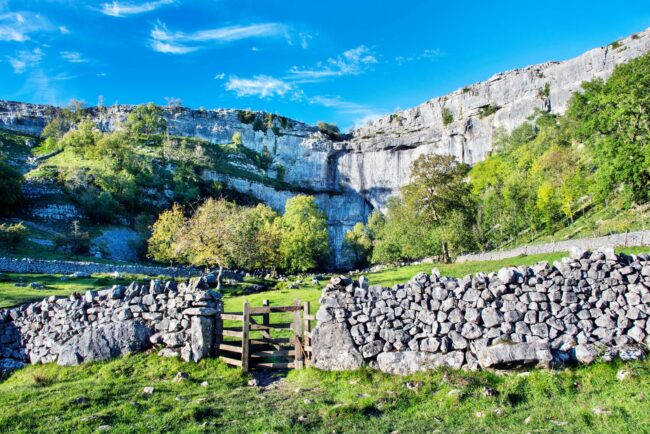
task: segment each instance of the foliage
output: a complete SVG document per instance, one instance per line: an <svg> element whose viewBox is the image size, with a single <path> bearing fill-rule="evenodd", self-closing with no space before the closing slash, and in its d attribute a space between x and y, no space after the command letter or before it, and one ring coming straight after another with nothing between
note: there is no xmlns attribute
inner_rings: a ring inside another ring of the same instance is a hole
<svg viewBox="0 0 650 434"><path fill-rule="evenodd" d="M8 164L2 153L0 153L0 215L9 215L16 211L21 206L23 199L22 192L22 187L23 177L18 170L15 169Z"/></svg>
<svg viewBox="0 0 650 434"><path fill-rule="evenodd" d="M608 81L596 80L583 84L584 92L576 94L570 102L568 114L572 128L576 131L575 139L585 144L596 170L593 187L593 192L597 201L602 203L616 194L620 189L635 203L646 203L650 197L650 55L644 55L625 64L617 66Z"/></svg>
<svg viewBox="0 0 650 434"><path fill-rule="evenodd" d="M256 114L250 110L241 110L237 112L238 118L241 123L249 124L253 123L256 117Z"/></svg>
<svg viewBox="0 0 650 434"><path fill-rule="evenodd" d="M321 211L312 196L298 195L286 201L285 211L280 223L282 238L280 246L284 269L291 272L303 272L314 269L323 264L330 253L330 247L325 214Z"/></svg>
<svg viewBox="0 0 650 434"><path fill-rule="evenodd" d="M186 220L183 211L179 204L174 204L172 208L161 213L152 227L152 232L148 242L148 256L157 261L170 263L177 262L184 262L180 252L176 250L177 243L184 234L186 226Z"/></svg>
<svg viewBox="0 0 650 434"><path fill-rule="evenodd" d="M453 122L454 118L452 111L447 107L443 107L442 110L442 114L443 126L447 126Z"/></svg>
<svg viewBox="0 0 650 434"><path fill-rule="evenodd" d="M275 269L281 266L280 246L282 235L279 225L279 215L266 205L259 204L255 207L245 207L240 209L234 235L237 242L233 244L232 253L233 261L241 268L251 270L270 268Z"/></svg>
<svg viewBox="0 0 650 434"><path fill-rule="evenodd" d="M488 105L481 107L479 111L479 116L480 118L484 118L489 116L497 112L501 107L497 105L489 104Z"/></svg>
<svg viewBox="0 0 650 434"><path fill-rule="evenodd" d="M341 135L339 127L335 124L323 122L322 121L317 123L318 129L324 134L328 136L331 140L336 141L341 139Z"/></svg>
<svg viewBox="0 0 650 434"><path fill-rule="evenodd" d="M81 230L81 227L78 221L73 221L69 233L67 234L57 236L54 240L55 247L65 251L73 255L85 254L89 252L91 245L90 234Z"/></svg>
<svg viewBox="0 0 650 434"><path fill-rule="evenodd" d="M130 132L137 135L142 134L148 135L165 133L167 129L167 125L166 121L162 115L162 109L153 103L149 103L147 104L138 106L128 115L127 125Z"/></svg>
<svg viewBox="0 0 650 434"><path fill-rule="evenodd" d="M15 252L19 245L27 239L28 231L27 227L21 222L16 224L5 224L7 223L0 224L0 246L10 251Z"/></svg>
<svg viewBox="0 0 650 434"><path fill-rule="evenodd" d="M367 265L367 261L372 251L373 240L369 229L359 221L353 228L345 233L344 240L344 251L346 255L352 258L353 264L356 267L363 267Z"/></svg>

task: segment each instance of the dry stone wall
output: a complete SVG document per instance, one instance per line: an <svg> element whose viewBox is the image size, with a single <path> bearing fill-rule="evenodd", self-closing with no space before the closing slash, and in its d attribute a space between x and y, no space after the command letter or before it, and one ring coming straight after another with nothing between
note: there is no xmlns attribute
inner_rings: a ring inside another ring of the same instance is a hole
<svg viewBox="0 0 650 434"><path fill-rule="evenodd" d="M206 278L194 278L187 283L163 282L154 280L148 285L115 286L109 289L73 295L67 298L50 297L39 302L0 311L0 371L17 368L27 363L39 363L56 362L61 365L73 365L90 361L102 360L146 350L154 346L162 347L159 354L163 356L178 356L187 361L198 361L215 353L217 318L222 309L221 295L209 289Z"/></svg>
<svg viewBox="0 0 650 434"><path fill-rule="evenodd" d="M313 339L313 365L328 370L355 369L365 364L391 373L404 374L440 366L456 368L509 368L527 365L549 366L571 361L590 363L598 357L632 359L644 357L650 343L650 256L646 254L635 256L617 256L608 248L591 253L575 248L570 257L550 264L543 262L530 267L503 268L496 273L481 274L458 279L420 273L406 284L387 288L372 286L363 277L357 282L345 277L334 278L323 292Z"/></svg>
<svg viewBox="0 0 650 434"><path fill-rule="evenodd" d="M105 264L92 262L74 261L50 260L43 260L24 258L21 259L0 257L0 272L11 273L61 274L70 275L76 273L90 274L101 273L140 274L152 276L187 277L201 275L200 271L194 268L188 267L165 267L125 264ZM226 277L230 278L241 277L239 273L228 271Z"/></svg>

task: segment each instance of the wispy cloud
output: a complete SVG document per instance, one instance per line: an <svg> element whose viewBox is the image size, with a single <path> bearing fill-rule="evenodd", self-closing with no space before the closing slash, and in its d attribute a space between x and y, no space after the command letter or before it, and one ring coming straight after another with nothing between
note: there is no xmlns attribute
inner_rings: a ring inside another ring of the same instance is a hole
<svg viewBox="0 0 650 434"><path fill-rule="evenodd" d="M317 63L315 67L302 67L294 66L289 70L288 77L293 80L297 81L306 82L317 81L331 77L351 75L358 75L366 71L372 65L378 63L377 57L371 49L363 45L357 47L346 51L343 54L336 57L327 59L327 61Z"/></svg>
<svg viewBox="0 0 650 434"><path fill-rule="evenodd" d="M106 3L102 4L99 10L103 14L114 17L126 17L154 11L160 7L172 4L176 2L176 0L156 0L158 1L138 2L122 2L114 1L111 3Z"/></svg>
<svg viewBox="0 0 650 434"><path fill-rule="evenodd" d="M84 58L82 54L78 52L68 51L62 51L59 53L61 58L71 63L87 63L88 59Z"/></svg>
<svg viewBox="0 0 650 434"><path fill-rule="evenodd" d="M353 124L355 127L360 126L368 122L380 118L385 113L372 107L358 103L341 100L340 97L334 96L316 96L309 99L309 104L314 104L333 109L339 113L354 117Z"/></svg>
<svg viewBox="0 0 650 434"><path fill-rule="evenodd" d="M30 34L42 31L51 31L53 27L48 19L42 15L31 12L9 12L0 14L0 41L24 42L30 40Z"/></svg>
<svg viewBox="0 0 650 434"><path fill-rule="evenodd" d="M265 23L246 25L238 25L228 26L192 32L169 31L165 24L158 22L150 32L151 48L159 52L171 54L184 54L192 52L215 43L224 43L253 38L259 38L274 37L286 35L287 31L287 27L283 24L279 23Z"/></svg>
<svg viewBox="0 0 650 434"><path fill-rule="evenodd" d="M438 58L444 55L441 49L435 48L437 49L426 49L420 52L404 56L399 56L395 57L395 62L400 65L411 62L415 61Z"/></svg>
<svg viewBox="0 0 650 434"><path fill-rule="evenodd" d="M24 50L18 51L15 57L8 57L8 60L16 74L23 74L26 70L39 64L44 54L40 48L35 49L30 51L28 50Z"/></svg>
<svg viewBox="0 0 650 434"><path fill-rule="evenodd" d="M239 97L252 96L256 96L260 98L267 98L275 96L282 97L293 90L291 84L273 77L265 75L257 75L251 78L242 78L235 76L230 76L225 85L225 89L235 92Z"/></svg>

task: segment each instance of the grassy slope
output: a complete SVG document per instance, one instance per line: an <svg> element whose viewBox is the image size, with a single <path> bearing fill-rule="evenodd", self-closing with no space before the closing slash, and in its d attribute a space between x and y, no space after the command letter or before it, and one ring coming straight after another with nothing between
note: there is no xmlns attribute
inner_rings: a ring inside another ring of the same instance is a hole
<svg viewBox="0 0 650 434"><path fill-rule="evenodd" d="M623 366L602 364L557 372L535 371L525 375L435 371L404 378L364 370L344 373L321 372L311 369L290 372L285 380L266 390L247 386L247 377L238 369L227 367L219 360L207 360L197 364L188 364L151 355L138 355L106 362L65 369L52 365L31 366L16 372L0 385L0 431L9 432L96 432L100 426L110 426L110 432L209 432L242 433L282 432L411 433L439 431L449 432L643 432L650 423L650 364L646 362ZM624 381L617 381L616 372L622 368L632 371L632 377ZM189 381L174 384L172 380L179 370L190 375ZM420 392L408 389L406 381L423 382ZM491 387L499 393L497 397L484 397L484 387ZM154 395L143 395L143 387L154 386ZM208 380L207 388L199 384Z"/></svg>

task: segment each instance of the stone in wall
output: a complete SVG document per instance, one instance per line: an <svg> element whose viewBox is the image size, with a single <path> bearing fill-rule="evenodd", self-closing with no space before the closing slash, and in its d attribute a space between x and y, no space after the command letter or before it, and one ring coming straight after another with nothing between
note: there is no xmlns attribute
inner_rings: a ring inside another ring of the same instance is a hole
<svg viewBox="0 0 650 434"><path fill-rule="evenodd" d="M506 369L527 366L549 367L571 361L590 364L599 354L626 359L643 357L650 347L650 254L616 256L611 248L589 253L580 249L572 249L572 257L551 264L541 263L528 267L509 267L490 274L483 273L458 279L420 273L406 284L388 288L367 285L367 279L357 282L345 277L335 277L323 291L313 342L314 366L328 370L354 369L364 364L392 373L404 374L441 366L453 367ZM350 356L360 354L362 360Z"/></svg>
<svg viewBox="0 0 650 434"><path fill-rule="evenodd" d="M147 285L132 284L127 287L117 286L99 291L88 291L84 295L74 294L66 298L50 297L39 302L0 311L0 369L15 368L27 363L43 363L56 362L62 366L102 360L142 351L155 346L160 346L162 355L180 357L186 361L197 361L214 355L217 343L215 339L216 318L222 310L221 295L209 289L206 278L192 278L188 283L162 282L155 279Z"/></svg>

